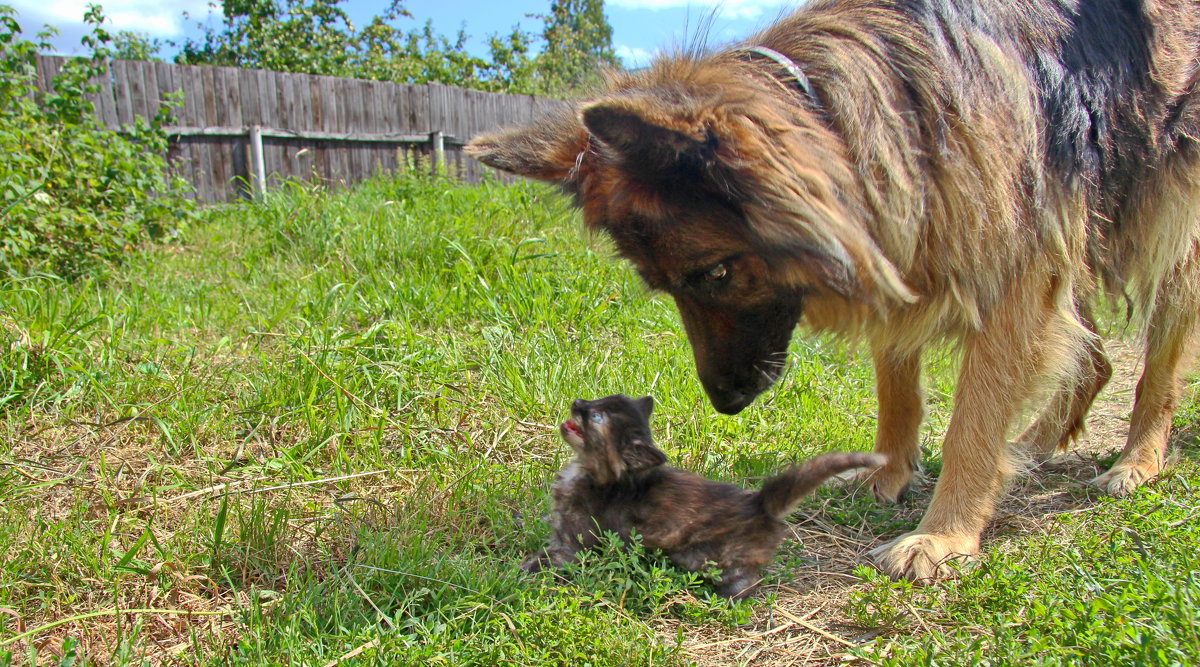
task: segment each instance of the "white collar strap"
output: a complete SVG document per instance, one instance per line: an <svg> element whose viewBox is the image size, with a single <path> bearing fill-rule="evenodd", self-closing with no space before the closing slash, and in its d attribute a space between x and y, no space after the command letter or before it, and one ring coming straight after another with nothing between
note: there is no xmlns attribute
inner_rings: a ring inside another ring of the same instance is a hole
<svg viewBox="0 0 1200 667"><path fill-rule="evenodd" d="M760 56L770 60L784 69L791 77L797 86L814 107L821 107L820 102L810 80L801 68L792 60L778 51L762 46L744 47L735 50L751 56Z"/></svg>

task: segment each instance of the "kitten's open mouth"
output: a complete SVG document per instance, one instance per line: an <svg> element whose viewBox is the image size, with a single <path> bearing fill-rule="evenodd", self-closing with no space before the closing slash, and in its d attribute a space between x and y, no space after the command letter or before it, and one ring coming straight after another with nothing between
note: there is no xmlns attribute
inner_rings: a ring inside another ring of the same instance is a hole
<svg viewBox="0 0 1200 667"><path fill-rule="evenodd" d="M583 446L584 442L584 437L582 429L579 422L576 418L572 418L565 421L560 424L560 433L565 442L573 448L577 450Z"/></svg>
<svg viewBox="0 0 1200 667"><path fill-rule="evenodd" d="M560 424L560 429L564 437L572 435L579 438L583 435L581 430L574 420L568 420Z"/></svg>

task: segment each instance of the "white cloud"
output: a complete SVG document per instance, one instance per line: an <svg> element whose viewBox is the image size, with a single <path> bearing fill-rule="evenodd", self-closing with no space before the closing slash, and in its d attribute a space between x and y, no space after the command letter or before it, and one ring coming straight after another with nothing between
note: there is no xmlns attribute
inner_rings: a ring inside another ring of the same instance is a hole
<svg viewBox="0 0 1200 667"><path fill-rule="evenodd" d="M111 31L125 30L149 34L153 38L171 38L183 35L185 27L191 23L182 16L184 10L192 14L193 20L206 18L210 9L210 0L100 0L106 20L105 28ZM9 0L17 10L20 22L28 30L35 31L45 23L63 30L64 34L77 32L82 29L82 19L91 0L55 0L40 3L33 0Z"/></svg>
<svg viewBox="0 0 1200 667"><path fill-rule="evenodd" d="M651 52L641 48L633 47L626 45L620 45L615 48L615 53L622 61L626 68L634 69L647 66L655 55Z"/></svg>
<svg viewBox="0 0 1200 667"><path fill-rule="evenodd" d="M796 2L786 2L779 0L609 0L607 5L627 9L647 9L654 10L688 8L715 12L716 17L729 20L744 19L756 19L768 13L777 13L783 8L796 6Z"/></svg>

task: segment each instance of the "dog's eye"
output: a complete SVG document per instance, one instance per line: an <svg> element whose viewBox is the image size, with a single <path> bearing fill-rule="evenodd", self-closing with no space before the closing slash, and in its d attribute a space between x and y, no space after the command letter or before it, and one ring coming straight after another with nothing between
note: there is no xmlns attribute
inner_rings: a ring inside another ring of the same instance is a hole
<svg viewBox="0 0 1200 667"><path fill-rule="evenodd" d="M729 274L728 266L723 262L715 265L704 272L703 276L706 281L720 281L726 279Z"/></svg>
<svg viewBox="0 0 1200 667"><path fill-rule="evenodd" d="M599 424L603 423L605 418L604 414L601 412L593 412L590 416L592 422Z"/></svg>

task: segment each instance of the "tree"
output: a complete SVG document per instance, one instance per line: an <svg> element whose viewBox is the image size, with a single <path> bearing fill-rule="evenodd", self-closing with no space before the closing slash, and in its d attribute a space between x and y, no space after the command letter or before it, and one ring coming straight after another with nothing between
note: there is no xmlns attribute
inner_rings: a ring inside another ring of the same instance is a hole
<svg viewBox="0 0 1200 667"><path fill-rule="evenodd" d="M562 89L574 89L596 80L599 71L605 67L619 67L619 62L612 47L612 29L604 12L604 0L552 0L549 14L540 16L544 23L543 37L546 43L545 49L539 57L541 71L547 79L554 82Z"/></svg>
<svg viewBox="0 0 1200 667"><path fill-rule="evenodd" d="M359 39L347 14L340 6L342 0L283 0L282 4L273 0L222 0L223 25L221 29L206 28L202 41L187 39L175 61L180 64L202 64L259 68L280 71L341 76L351 76L356 53L359 49ZM393 2L383 16L375 19L385 26L389 20L408 15L399 2Z"/></svg>
<svg viewBox="0 0 1200 667"><path fill-rule="evenodd" d="M544 21L542 52L534 53L538 36L515 28L509 35L490 35L488 59L467 54L468 35L462 27L452 40L436 32L429 21L419 29L402 30L397 22L412 17L400 0L395 0L363 29L357 31L340 5L345 0L222 0L223 24L219 29L206 28L202 40L187 40L176 59L178 63L234 66L411 83L435 82L496 92L549 95L563 95L595 79L598 67L618 64L611 47L611 30L603 11L603 0L552 0L549 15L534 15Z"/></svg>
<svg viewBox="0 0 1200 667"><path fill-rule="evenodd" d="M162 40L150 37L148 34L131 31L118 31L113 37L111 52L111 58L125 60L161 61L158 54L165 44Z"/></svg>

